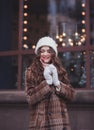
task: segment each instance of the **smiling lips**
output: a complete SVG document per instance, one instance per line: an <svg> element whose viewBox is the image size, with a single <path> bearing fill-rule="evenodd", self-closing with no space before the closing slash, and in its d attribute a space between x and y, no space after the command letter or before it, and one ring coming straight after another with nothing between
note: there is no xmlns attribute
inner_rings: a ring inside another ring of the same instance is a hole
<svg viewBox="0 0 94 130"><path fill-rule="evenodd" d="M48 61L49 63L50 57L48 56L42 56L41 59L43 62L47 62Z"/></svg>

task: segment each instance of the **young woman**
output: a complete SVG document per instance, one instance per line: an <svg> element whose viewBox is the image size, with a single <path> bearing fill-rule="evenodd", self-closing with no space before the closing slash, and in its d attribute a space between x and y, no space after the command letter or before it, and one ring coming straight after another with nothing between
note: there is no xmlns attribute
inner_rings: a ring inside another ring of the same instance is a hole
<svg viewBox="0 0 94 130"><path fill-rule="evenodd" d="M36 56L33 62L29 68L27 68L25 75L25 80L26 92L27 100L29 104L30 108L30 117L29 130L71 130L68 113L66 105L66 102L73 99L74 91L74 90L71 86L66 72L61 63L57 55L58 55L56 43L52 38L47 36L48 37L42 37L38 42L36 46L35 51Z"/></svg>

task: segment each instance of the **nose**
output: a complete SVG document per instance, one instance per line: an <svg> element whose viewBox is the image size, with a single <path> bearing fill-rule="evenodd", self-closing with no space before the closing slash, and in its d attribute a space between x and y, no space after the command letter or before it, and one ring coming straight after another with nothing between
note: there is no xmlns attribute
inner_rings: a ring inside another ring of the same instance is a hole
<svg viewBox="0 0 94 130"><path fill-rule="evenodd" d="M47 55L49 53L46 51L42 54Z"/></svg>

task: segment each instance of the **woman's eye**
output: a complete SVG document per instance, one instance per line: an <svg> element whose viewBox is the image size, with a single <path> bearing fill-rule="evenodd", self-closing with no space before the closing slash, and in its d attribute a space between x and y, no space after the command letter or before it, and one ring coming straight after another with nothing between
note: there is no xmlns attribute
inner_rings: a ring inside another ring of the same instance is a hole
<svg viewBox="0 0 94 130"><path fill-rule="evenodd" d="M51 53L51 51L49 50L46 52Z"/></svg>
<svg viewBox="0 0 94 130"><path fill-rule="evenodd" d="M40 50L41 53L46 53L44 52L51 53L51 51L49 50Z"/></svg>
<svg viewBox="0 0 94 130"><path fill-rule="evenodd" d="M44 53L46 51L44 50L40 50L41 53Z"/></svg>

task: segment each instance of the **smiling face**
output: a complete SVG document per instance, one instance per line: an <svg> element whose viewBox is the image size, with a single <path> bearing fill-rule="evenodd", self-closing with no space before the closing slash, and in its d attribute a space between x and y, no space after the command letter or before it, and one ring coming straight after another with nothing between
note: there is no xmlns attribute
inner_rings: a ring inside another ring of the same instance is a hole
<svg viewBox="0 0 94 130"><path fill-rule="evenodd" d="M46 46L42 46L44 47L41 47L40 52L40 60L42 63L43 64L49 64L51 61L51 52L50 47Z"/></svg>

